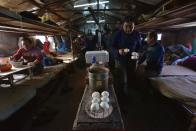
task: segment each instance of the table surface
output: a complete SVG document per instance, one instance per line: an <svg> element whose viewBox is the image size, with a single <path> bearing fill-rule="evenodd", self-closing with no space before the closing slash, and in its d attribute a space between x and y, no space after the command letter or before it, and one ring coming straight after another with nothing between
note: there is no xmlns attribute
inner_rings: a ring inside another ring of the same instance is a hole
<svg viewBox="0 0 196 131"><path fill-rule="evenodd" d="M109 86L108 90L110 94L110 103L113 107L113 110L111 115L106 118L98 119L90 118L92 117L88 116L85 110L86 104L92 99L91 95L93 91L87 85L84 92L82 99L77 112L73 127L73 130L98 130L102 129L113 130L124 130L124 124L122 119L120 110L115 93L113 86Z"/></svg>
<svg viewBox="0 0 196 131"><path fill-rule="evenodd" d="M23 66L25 67L18 68L12 67L11 71L5 72L0 72L0 78L10 75L16 73L20 71L26 70L32 68L32 66Z"/></svg>

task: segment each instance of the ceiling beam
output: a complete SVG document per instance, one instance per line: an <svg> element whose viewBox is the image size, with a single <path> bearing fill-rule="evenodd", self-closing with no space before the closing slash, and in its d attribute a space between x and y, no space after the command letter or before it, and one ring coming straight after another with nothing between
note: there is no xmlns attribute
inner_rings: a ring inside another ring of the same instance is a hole
<svg viewBox="0 0 196 131"><path fill-rule="evenodd" d="M92 9L91 7L88 7L88 10L89 10L90 14L92 15L92 18L94 19L95 22L99 26L99 18L98 18L95 16L95 12ZM98 17L99 17L99 16Z"/></svg>
<svg viewBox="0 0 196 131"><path fill-rule="evenodd" d="M72 23L76 24L77 21L77 25L81 23L84 23L85 20L91 17L91 14L88 14L88 15L75 19L71 21ZM114 19L114 21L117 20L121 19L119 18L113 17L113 16L106 14L107 18L111 19L109 20ZM101 16L103 16L103 13L101 13ZM96 16L96 13L95 14ZM106 20L107 22L107 19Z"/></svg>
<svg viewBox="0 0 196 131"><path fill-rule="evenodd" d="M47 30L39 29L41 30L36 30L32 28L29 28L17 26L12 26L14 25L11 26L7 24L0 24L0 28L6 30L13 31L26 32L33 33L31 32L38 33L45 33L43 32L48 33L50 33L51 34L55 32L51 32Z"/></svg>
<svg viewBox="0 0 196 131"><path fill-rule="evenodd" d="M157 15L160 11L164 11L165 6L166 6L174 1L172 0L165 0L161 1L158 5L158 7L154 12L151 17L153 17Z"/></svg>
<svg viewBox="0 0 196 131"><path fill-rule="evenodd" d="M29 0L25 0L21 2L17 5L21 5L25 3L29 2Z"/></svg>
<svg viewBox="0 0 196 131"><path fill-rule="evenodd" d="M157 6L155 5L149 4L141 1L135 0L133 4L139 4L143 6L153 7ZM129 0L127 0L127 1L128 1Z"/></svg>
<svg viewBox="0 0 196 131"><path fill-rule="evenodd" d="M51 6L57 3L61 2L61 0L55 0L57 1L50 2L45 4L45 6Z"/></svg>
<svg viewBox="0 0 196 131"><path fill-rule="evenodd" d="M136 27L136 28L140 29L149 28L158 29L164 27L171 26L176 24L180 24L194 21L196 20L196 13L192 13L195 12L196 12L196 2L193 2L193 3L183 6L179 7L179 8L168 11L163 14L159 16L155 17L156 18L152 20L141 24Z"/></svg>
<svg viewBox="0 0 196 131"><path fill-rule="evenodd" d="M123 18L125 16L120 16L114 13L110 12L105 12L105 14L105 15L113 18L117 20L119 20ZM103 12L99 12L102 14L104 14Z"/></svg>
<svg viewBox="0 0 196 131"><path fill-rule="evenodd" d="M159 2L156 6L156 8L160 8L162 6L166 3L170 1L171 0L163 0Z"/></svg>
<svg viewBox="0 0 196 131"><path fill-rule="evenodd" d="M122 18L120 17L119 17L115 15L114 15L109 12L111 14L105 13L104 15L104 12L100 12L100 17L104 16L105 15L110 18L115 20L119 20ZM74 19L70 22L74 23L76 22L79 23L77 22L82 21L92 16L90 15L92 14L87 14L89 15L79 17L79 18ZM96 16L96 11L95 14Z"/></svg>
<svg viewBox="0 0 196 131"><path fill-rule="evenodd" d="M99 12L110 11L121 12L125 11L129 11L132 9L122 9L112 8L110 9L98 9L100 10L96 9L91 9L95 12ZM79 11L77 12L90 11L87 9L67 9L63 10L61 9L57 9L53 11L58 12L70 12Z"/></svg>
<svg viewBox="0 0 196 131"><path fill-rule="evenodd" d="M92 16L90 15L92 14L88 14L88 15L81 17L78 18L71 21L73 23L83 21L81 20L86 19Z"/></svg>
<svg viewBox="0 0 196 131"><path fill-rule="evenodd" d="M124 0L125 3L129 6L133 5L131 4L138 5L148 8L153 8L157 6L155 5L149 4L141 1L135 0Z"/></svg>
<svg viewBox="0 0 196 131"><path fill-rule="evenodd" d="M80 1L78 0L67 0L69 1L65 1L63 5L69 4L75 2Z"/></svg>

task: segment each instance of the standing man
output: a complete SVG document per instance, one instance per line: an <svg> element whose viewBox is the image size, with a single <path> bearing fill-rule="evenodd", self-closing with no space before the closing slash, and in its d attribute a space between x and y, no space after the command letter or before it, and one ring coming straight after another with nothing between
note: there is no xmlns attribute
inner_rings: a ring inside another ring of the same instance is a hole
<svg viewBox="0 0 196 131"><path fill-rule="evenodd" d="M141 42L140 34L136 31L135 32L134 27L135 27L133 19L126 17L124 20L122 27L122 29L116 32L113 39L112 44L115 60L115 67L118 69L121 76L120 84L122 84L119 86L123 86L123 90L126 95L128 93L127 88L128 86L127 79L130 73L130 72L135 70L135 61L131 60L131 54L132 52L136 52L139 50Z"/></svg>
<svg viewBox="0 0 196 131"><path fill-rule="evenodd" d="M147 65L145 67L145 76L150 77L154 76L158 76L161 72L163 67L164 59L164 51L165 53L163 46L159 43L157 41L157 33L155 32L150 32L148 35L147 39L147 43L148 45L147 49L139 61L138 64L139 65L141 64L146 60Z"/></svg>

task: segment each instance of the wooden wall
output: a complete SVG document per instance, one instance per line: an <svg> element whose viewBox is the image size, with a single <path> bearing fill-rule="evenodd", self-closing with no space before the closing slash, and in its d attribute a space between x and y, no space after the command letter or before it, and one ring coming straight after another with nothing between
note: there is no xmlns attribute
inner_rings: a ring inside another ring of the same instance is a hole
<svg viewBox="0 0 196 131"><path fill-rule="evenodd" d="M0 56L7 56L12 54L18 47L18 38L20 35L21 34L12 33L8 33L0 32Z"/></svg>
<svg viewBox="0 0 196 131"><path fill-rule="evenodd" d="M192 42L193 38L193 34L196 33L196 30L191 30L193 29L189 30L183 30L185 31L182 30L177 33L177 38L176 42L188 43Z"/></svg>
<svg viewBox="0 0 196 131"><path fill-rule="evenodd" d="M162 42L164 45L179 44L187 45L187 44L192 42L193 38L193 34L196 34L196 29L185 29L187 30L183 29L185 30L181 30L169 32L162 32L163 36L162 37Z"/></svg>
<svg viewBox="0 0 196 131"><path fill-rule="evenodd" d="M166 45L171 45L175 43L176 41L176 34L174 33L167 32L163 32L162 35L162 41L161 39L162 44L168 46Z"/></svg>

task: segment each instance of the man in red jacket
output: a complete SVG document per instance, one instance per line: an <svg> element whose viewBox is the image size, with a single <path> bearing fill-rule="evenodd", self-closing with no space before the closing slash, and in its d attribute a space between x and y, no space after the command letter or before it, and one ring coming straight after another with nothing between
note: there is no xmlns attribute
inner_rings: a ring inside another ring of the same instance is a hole
<svg viewBox="0 0 196 131"><path fill-rule="evenodd" d="M46 35L44 45L43 44L43 49L45 54L49 54L51 52L49 50L50 46L50 42L48 41L48 37Z"/></svg>
<svg viewBox="0 0 196 131"><path fill-rule="evenodd" d="M33 72L36 74L41 72L43 68L42 61L42 57L43 59L41 52L36 48L35 47L31 39L25 37L24 39L23 37L22 44L22 48L18 49L16 53L13 56L13 60L16 61L22 58L23 59L25 64L31 65L33 68Z"/></svg>

